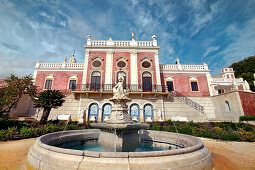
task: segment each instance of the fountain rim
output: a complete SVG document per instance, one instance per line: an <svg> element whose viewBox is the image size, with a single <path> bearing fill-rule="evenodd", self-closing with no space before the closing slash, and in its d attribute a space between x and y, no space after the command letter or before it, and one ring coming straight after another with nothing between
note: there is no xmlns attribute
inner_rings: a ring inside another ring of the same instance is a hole
<svg viewBox="0 0 255 170"><path fill-rule="evenodd" d="M83 130L74 130L62 131L51 133L38 137L36 143L39 146L47 150L59 153L74 155L91 157L95 157L100 158L100 157L107 158L126 158L131 157L135 158L140 157L151 157L166 156L184 154L192 152L199 150L204 147L202 140L198 138L188 135L182 134L178 134L178 135L181 140L188 141L194 145L192 145L184 148L180 148L175 150L153 151L145 152L108 152L86 151L88 150L83 151L71 149L62 148L50 145L49 144L50 142L54 140L58 140L61 135L61 138L66 138L74 136L84 135L87 134L100 133L100 129L85 129ZM152 132L157 132L161 134L162 135L176 135L176 133L170 132L155 131L151 130L147 130L145 131Z"/></svg>

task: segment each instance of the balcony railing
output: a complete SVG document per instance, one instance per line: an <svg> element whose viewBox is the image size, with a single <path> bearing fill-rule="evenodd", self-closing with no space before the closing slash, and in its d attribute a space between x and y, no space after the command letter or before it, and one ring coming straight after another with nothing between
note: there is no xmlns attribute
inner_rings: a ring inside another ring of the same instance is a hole
<svg viewBox="0 0 255 170"><path fill-rule="evenodd" d="M72 91L89 91L108 92L112 92L115 85L116 84L79 84L74 87L75 88L69 89ZM136 85L128 84L124 86L124 89L128 92L162 92L162 90L165 91L165 90L161 88L165 86L157 85L145 86L147 87L140 85Z"/></svg>

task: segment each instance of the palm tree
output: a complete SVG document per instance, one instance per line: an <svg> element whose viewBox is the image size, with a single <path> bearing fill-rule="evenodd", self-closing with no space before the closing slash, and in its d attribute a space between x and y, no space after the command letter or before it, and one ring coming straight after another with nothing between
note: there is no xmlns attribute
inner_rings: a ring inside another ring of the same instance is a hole
<svg viewBox="0 0 255 170"><path fill-rule="evenodd" d="M39 94L34 100L34 105L35 107L39 107L43 108L43 114L40 120L40 124L45 124L47 120L49 115L52 108L56 108L61 107L65 100L63 99L65 96L61 91L57 90L47 90L40 93Z"/></svg>

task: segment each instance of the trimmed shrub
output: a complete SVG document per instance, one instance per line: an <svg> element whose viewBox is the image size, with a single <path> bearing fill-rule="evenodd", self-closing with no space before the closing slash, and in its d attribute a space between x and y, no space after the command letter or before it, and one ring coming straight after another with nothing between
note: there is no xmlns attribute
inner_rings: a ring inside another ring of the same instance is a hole
<svg viewBox="0 0 255 170"><path fill-rule="evenodd" d="M220 138L220 139L225 140L238 141L240 141L240 137L236 134L233 134L225 133L221 135Z"/></svg>
<svg viewBox="0 0 255 170"><path fill-rule="evenodd" d="M23 138L31 138L35 136L34 134L35 130L34 128L30 128L22 127L20 130L20 136Z"/></svg>
<svg viewBox="0 0 255 170"><path fill-rule="evenodd" d="M214 132L219 135L223 132L223 129L221 128L216 126L216 127L213 128Z"/></svg>
<svg viewBox="0 0 255 170"><path fill-rule="evenodd" d="M0 140L3 141L7 140L7 132L8 130L1 129L0 132Z"/></svg>
<svg viewBox="0 0 255 170"><path fill-rule="evenodd" d="M240 116L239 119L239 121L255 121L255 116Z"/></svg>

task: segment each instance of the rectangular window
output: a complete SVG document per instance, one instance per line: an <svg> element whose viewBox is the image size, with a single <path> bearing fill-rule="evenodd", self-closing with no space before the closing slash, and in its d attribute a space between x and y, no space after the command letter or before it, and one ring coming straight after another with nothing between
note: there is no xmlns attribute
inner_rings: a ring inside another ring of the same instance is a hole
<svg viewBox="0 0 255 170"><path fill-rule="evenodd" d="M143 77L143 91L152 91L152 84L151 77Z"/></svg>
<svg viewBox="0 0 255 170"><path fill-rule="evenodd" d="M51 89L52 85L52 80L46 80L45 87L45 89Z"/></svg>
<svg viewBox="0 0 255 170"><path fill-rule="evenodd" d="M76 89L76 80L70 80L69 85L69 89Z"/></svg>
<svg viewBox="0 0 255 170"><path fill-rule="evenodd" d="M93 76L91 82L91 89L95 90L99 90L100 88L100 76Z"/></svg>
<svg viewBox="0 0 255 170"><path fill-rule="evenodd" d="M191 82L192 91L198 91L198 86L197 82Z"/></svg>
<svg viewBox="0 0 255 170"><path fill-rule="evenodd" d="M167 81L167 87L169 92L174 91L173 81Z"/></svg>

